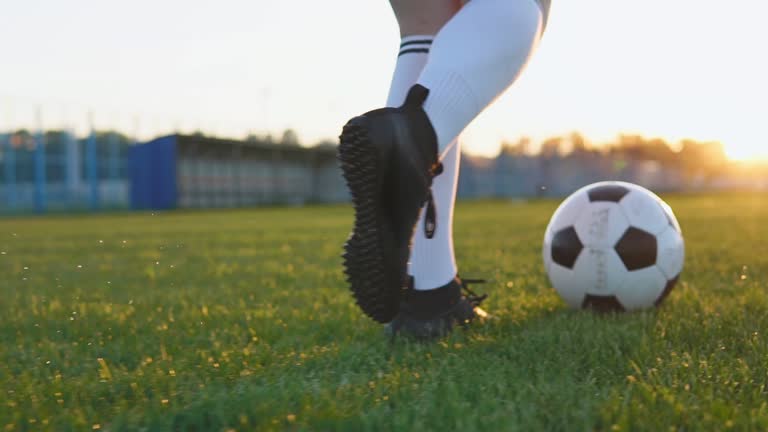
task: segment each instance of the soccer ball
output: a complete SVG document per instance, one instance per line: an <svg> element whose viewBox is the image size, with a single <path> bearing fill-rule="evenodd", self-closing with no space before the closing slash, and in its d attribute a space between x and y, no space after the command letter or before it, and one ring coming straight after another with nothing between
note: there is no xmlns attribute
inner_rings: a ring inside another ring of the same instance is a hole
<svg viewBox="0 0 768 432"><path fill-rule="evenodd" d="M589 308L601 311L619 311L644 309L661 303L675 285L683 268L684 254L684 242L680 227L670 207L656 195L643 187L629 183L612 181L596 183L582 188L567 198L554 213L546 230L543 249L544 264L551 283L568 305L574 308Z"/></svg>

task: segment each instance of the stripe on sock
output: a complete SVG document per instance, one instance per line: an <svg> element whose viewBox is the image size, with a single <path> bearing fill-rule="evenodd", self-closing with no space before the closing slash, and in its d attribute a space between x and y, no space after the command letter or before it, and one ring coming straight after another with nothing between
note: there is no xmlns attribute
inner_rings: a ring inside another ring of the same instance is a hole
<svg viewBox="0 0 768 432"><path fill-rule="evenodd" d="M413 48L409 49L406 49L399 52L398 57L401 56L405 54L416 53L429 53L429 49L427 48Z"/></svg>
<svg viewBox="0 0 768 432"><path fill-rule="evenodd" d="M432 43L432 39L421 39L419 40L409 40L401 43L400 48L401 48L412 45L431 45Z"/></svg>

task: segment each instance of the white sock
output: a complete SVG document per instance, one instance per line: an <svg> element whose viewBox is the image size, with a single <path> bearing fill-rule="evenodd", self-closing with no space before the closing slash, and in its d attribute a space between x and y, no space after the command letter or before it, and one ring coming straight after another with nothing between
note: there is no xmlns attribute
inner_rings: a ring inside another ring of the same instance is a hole
<svg viewBox="0 0 768 432"><path fill-rule="evenodd" d="M457 138L445 154L442 161L444 171L433 180L432 191L433 200L435 205L436 221L432 238L428 238L425 229L426 208L422 208L419 220L416 226L411 250L409 266L409 274L414 277L414 289L421 291L442 287L452 280L457 274L457 268L454 254L453 235L453 217L455 200L458 182L460 159L460 146Z"/></svg>
<svg viewBox="0 0 768 432"><path fill-rule="evenodd" d="M391 107L398 107L404 103L408 90L415 84L428 60L429 52L434 36L430 35L415 35L413 36L407 36L402 38L397 60L387 100L386 106Z"/></svg>
<svg viewBox="0 0 768 432"><path fill-rule="evenodd" d="M440 157L444 158L456 138L477 115L489 105L516 80L526 65L535 46L539 39L542 28L542 12L536 1L530 0L471 0L451 20L446 23L435 37L427 64L417 82L430 90L424 108L437 134Z"/></svg>
<svg viewBox="0 0 768 432"><path fill-rule="evenodd" d="M442 161L444 168L442 173L434 179L432 189L433 198L437 217L433 237L428 239L425 229L426 210L422 208L414 236L409 265L409 274L414 277L414 288L418 290L428 290L440 287L451 281L457 273L453 247L452 232L453 211L458 180L460 153L460 145L453 145ZM433 36L406 36L402 41L387 101L387 106L394 107L401 106L408 91L416 82L428 60L430 46Z"/></svg>

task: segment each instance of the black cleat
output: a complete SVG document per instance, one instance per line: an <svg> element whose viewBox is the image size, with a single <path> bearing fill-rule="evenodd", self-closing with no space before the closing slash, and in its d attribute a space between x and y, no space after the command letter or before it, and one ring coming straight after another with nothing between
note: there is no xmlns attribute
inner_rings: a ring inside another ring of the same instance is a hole
<svg viewBox="0 0 768 432"><path fill-rule="evenodd" d="M344 269L353 294L360 308L374 320L384 323L389 322L398 313L402 292L407 287L407 265L413 233L421 208L428 199L433 177L440 173L436 135L422 105L428 94L427 88L417 85L411 88L403 106L376 110L351 119L344 127L341 135L338 155L345 180L351 193L355 214L354 228L344 247Z"/></svg>
<svg viewBox="0 0 768 432"><path fill-rule="evenodd" d="M476 319L483 319L489 316L479 305L487 296L479 296L469 289L466 284L484 282L480 280L470 280L462 281L458 276L445 286L434 290L424 291L408 290L402 301L399 313L385 329L388 334L393 337L399 334L419 340L429 340L444 336L451 332L456 324L465 327Z"/></svg>

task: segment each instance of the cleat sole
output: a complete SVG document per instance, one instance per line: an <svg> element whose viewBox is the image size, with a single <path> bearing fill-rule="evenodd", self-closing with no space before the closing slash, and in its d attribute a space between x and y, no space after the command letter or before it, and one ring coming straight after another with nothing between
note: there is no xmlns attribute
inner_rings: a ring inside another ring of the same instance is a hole
<svg viewBox="0 0 768 432"><path fill-rule="evenodd" d="M357 117L349 121L344 127L341 135L338 156L344 178L350 192L354 209L354 227L344 246L343 259L344 271L352 293L358 305L366 315L381 323L389 322L398 313L401 289L391 262L393 253L391 243L393 234L386 218L382 194L382 187L386 167L380 166L377 151L368 137L367 118Z"/></svg>

